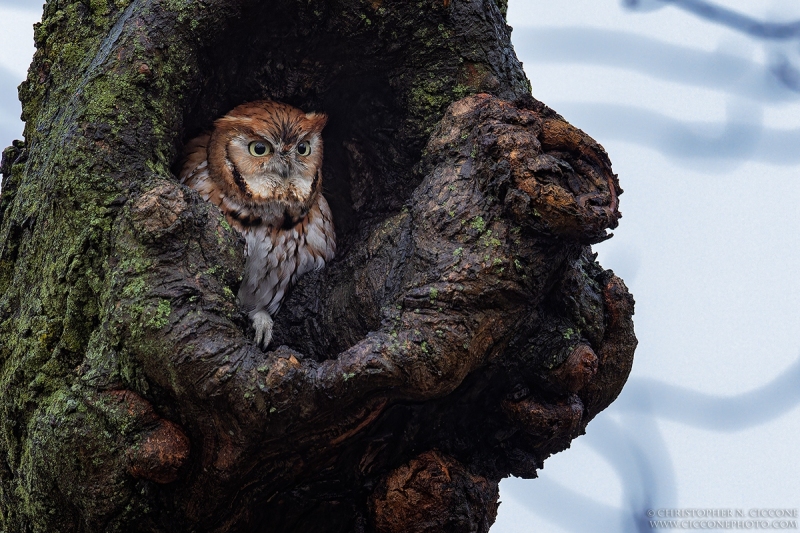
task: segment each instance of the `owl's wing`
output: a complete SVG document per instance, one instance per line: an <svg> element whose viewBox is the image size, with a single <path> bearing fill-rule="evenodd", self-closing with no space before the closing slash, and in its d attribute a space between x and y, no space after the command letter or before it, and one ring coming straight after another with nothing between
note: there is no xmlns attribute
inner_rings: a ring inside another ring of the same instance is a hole
<svg viewBox="0 0 800 533"><path fill-rule="evenodd" d="M204 170L207 175L207 147L211 135L207 133L190 140L184 148L184 162L179 177L181 182L191 187L196 188L194 183Z"/></svg>
<svg viewBox="0 0 800 533"><path fill-rule="evenodd" d="M184 151L184 162L179 177L182 183L198 191L205 201L209 201L221 208L225 212L230 211L221 206L224 195L217 184L213 181L209 173L207 157L207 148L211 134L203 134L188 142Z"/></svg>

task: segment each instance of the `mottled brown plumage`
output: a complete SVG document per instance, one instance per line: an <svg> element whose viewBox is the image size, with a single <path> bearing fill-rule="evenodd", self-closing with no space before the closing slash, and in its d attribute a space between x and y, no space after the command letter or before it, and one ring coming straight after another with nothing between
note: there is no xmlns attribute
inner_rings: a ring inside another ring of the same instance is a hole
<svg viewBox="0 0 800 533"><path fill-rule="evenodd" d="M215 122L213 132L193 138L185 147L185 161L180 174L181 181L199 192L203 198L218 206L232 226L244 235L246 243L246 266L238 296L241 306L253 321L256 342L266 349L272 337L272 318L290 287L298 277L311 270L322 268L335 254L335 237L330 208L321 193L323 145L320 133L328 118L323 114L303 112L286 104L266 100L242 104Z"/></svg>

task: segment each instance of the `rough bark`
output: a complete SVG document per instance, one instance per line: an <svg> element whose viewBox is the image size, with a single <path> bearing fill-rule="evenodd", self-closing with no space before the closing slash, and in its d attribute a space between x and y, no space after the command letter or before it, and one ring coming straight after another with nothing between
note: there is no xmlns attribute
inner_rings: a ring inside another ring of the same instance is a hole
<svg viewBox="0 0 800 533"><path fill-rule="evenodd" d="M38 51L21 91L26 138L4 152L0 231L0 411L0 505L3 531L487 532L497 511L497 482L508 475L534 477L544 458L565 448L618 395L630 369L636 342L632 327L633 301L621 280L595 263L590 247L617 225L619 185L603 148L534 98L510 44L503 6L490 0L294 0L50 0L35 36ZM243 264L242 243L215 208L175 181L174 171L182 144L238 103L267 97L329 114L324 173L340 246L335 262L301 281L276 317L275 350L264 354L253 345L234 298Z"/></svg>

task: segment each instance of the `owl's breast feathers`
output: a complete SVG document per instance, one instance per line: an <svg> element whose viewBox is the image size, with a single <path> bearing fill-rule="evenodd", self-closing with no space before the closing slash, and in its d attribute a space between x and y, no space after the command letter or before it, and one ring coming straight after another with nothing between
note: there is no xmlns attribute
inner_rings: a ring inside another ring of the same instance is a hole
<svg viewBox="0 0 800 533"><path fill-rule="evenodd" d="M289 287L301 276L309 271L322 268L326 262L333 259L335 252L335 238L331 212L324 197L319 196L317 201L307 215L297 224L289 229L263 225L247 227L242 233L246 241L246 264L242 284L239 291L239 298L243 309L251 315L264 309L272 316L277 310Z"/></svg>

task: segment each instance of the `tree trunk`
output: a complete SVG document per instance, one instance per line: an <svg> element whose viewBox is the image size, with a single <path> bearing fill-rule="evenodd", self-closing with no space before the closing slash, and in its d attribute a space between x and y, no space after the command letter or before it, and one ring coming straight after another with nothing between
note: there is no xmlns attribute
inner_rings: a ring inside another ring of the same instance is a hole
<svg viewBox="0 0 800 533"><path fill-rule="evenodd" d="M530 95L530 87L512 50L502 4L491 0L196 0L49 0L34 36L38 50L21 92L26 141L5 150L0 218L0 408L2 412L0 500L3 531L426 532L487 531L496 514L498 481L509 475L534 477L546 457L565 448L618 395L630 369L636 343L632 325L633 301L621 280L595 263L590 247L617 225L619 184L602 147ZM243 243L217 210L174 179L182 145L238 103L269 98L330 115L326 130L325 191L337 225L338 257L322 271L303 277L275 318L275 350L264 353L254 346L235 299L243 264Z"/></svg>

